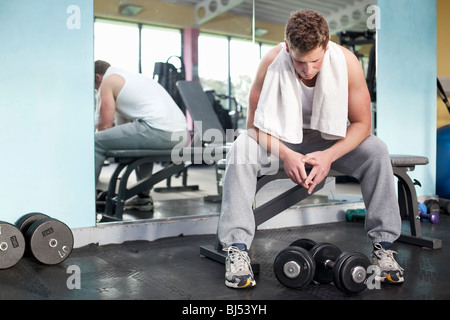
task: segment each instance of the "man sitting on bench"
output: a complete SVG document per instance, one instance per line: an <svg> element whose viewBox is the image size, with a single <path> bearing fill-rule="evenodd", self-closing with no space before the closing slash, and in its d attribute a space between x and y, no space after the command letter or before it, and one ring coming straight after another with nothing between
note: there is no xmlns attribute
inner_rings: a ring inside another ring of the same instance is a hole
<svg viewBox="0 0 450 320"><path fill-rule="evenodd" d="M97 183L108 150L150 149L157 150L165 150L170 149L179 144L180 139L189 140L188 135L186 118L181 110L164 88L156 81L141 74L131 73L111 66L107 62L99 60L95 62L95 89L99 90L100 103L97 131L95 135L95 171ZM129 200L125 204L125 209L135 209L143 211L152 211L153 203L148 190ZM152 175L153 163L137 167L136 174L138 181ZM116 115L121 120L114 122ZM177 139L172 140L172 135Z"/></svg>
<svg viewBox="0 0 450 320"><path fill-rule="evenodd" d="M307 189L310 195L318 183L325 179L331 169L359 179L367 213L365 228L374 248L370 261L381 268L380 281L403 283L403 270L393 258L392 244L401 234L401 221L390 157L385 143L371 133L370 96L360 63L352 52L330 41L327 22L319 13L309 10L300 10L292 13L286 24L285 42L278 45L263 57L250 91L247 125L248 133L240 135L233 144L227 156L227 166L224 178L222 208L218 226L218 240L227 252L225 282L228 287L239 288L254 286L255 282L247 250L253 241L255 230L255 222L252 208L256 187L257 177L276 173L280 166L272 164L281 161L287 174L291 180ZM305 164L313 166L308 175Z"/></svg>

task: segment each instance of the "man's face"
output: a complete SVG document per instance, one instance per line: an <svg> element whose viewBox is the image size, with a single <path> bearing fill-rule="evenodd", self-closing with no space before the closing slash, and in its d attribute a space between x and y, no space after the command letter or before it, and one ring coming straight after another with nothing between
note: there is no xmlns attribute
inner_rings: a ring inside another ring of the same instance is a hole
<svg viewBox="0 0 450 320"><path fill-rule="evenodd" d="M297 73L302 79L307 80L311 80L317 75L320 70L322 66L324 56L328 47L324 50L322 46L319 46L311 51L306 53L302 53L297 50L294 51L289 49L288 45L286 43L286 50L290 55L292 59L294 66Z"/></svg>

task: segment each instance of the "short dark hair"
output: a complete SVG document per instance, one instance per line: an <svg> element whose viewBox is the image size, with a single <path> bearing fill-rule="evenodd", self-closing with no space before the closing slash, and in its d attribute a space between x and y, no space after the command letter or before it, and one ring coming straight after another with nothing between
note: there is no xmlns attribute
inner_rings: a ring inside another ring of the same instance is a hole
<svg viewBox="0 0 450 320"><path fill-rule="evenodd" d="M320 46L326 49L329 39L329 31L328 24L324 17L316 11L304 9L306 10L298 10L291 13L285 27L285 38L290 50L298 50L299 52L306 53Z"/></svg>
<svg viewBox="0 0 450 320"><path fill-rule="evenodd" d="M107 69L111 66L108 62L102 60L98 60L96 61L95 62L95 74L97 74L104 75Z"/></svg>

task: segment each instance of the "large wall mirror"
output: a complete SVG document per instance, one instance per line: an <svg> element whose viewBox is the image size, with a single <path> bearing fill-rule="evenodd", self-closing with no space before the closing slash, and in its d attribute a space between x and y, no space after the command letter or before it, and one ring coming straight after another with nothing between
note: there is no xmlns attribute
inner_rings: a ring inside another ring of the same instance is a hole
<svg viewBox="0 0 450 320"><path fill-rule="evenodd" d="M208 92L211 101L227 111L233 130L245 130L248 92L259 61L264 54L283 39L284 25L291 11L304 8L316 10L323 14L328 21L333 41L344 45L357 55L363 67L372 96L373 113L376 113L375 48L377 13L376 0L325 0L321 1L295 0L136 0L95 0L94 45L94 58L108 61L117 67L155 77L155 63L170 60L176 68L181 68L181 63L175 56L183 56L187 28L198 30L197 48L193 50L198 56L197 63L189 72L198 78L204 90ZM215 165L194 165L187 169L187 186L198 185L199 190L166 192L168 186L182 186L184 174L175 175L168 181L161 181L151 192L154 209L149 211L124 210L123 220L147 219L171 219L176 217L197 216L216 214L220 213L220 202L217 197L220 187ZM349 177L330 180L322 192L298 205L324 205L345 201L359 201L361 197L358 183ZM113 159L106 159L97 186L99 193L107 190L110 177L117 166ZM273 184L265 193L281 192L290 185L288 181ZM96 211L101 213L103 200L100 195ZM154 170L167 164L156 163ZM255 201L263 201L264 193ZM376 133L376 124L373 120L373 132ZM102 223L111 222L105 218Z"/></svg>

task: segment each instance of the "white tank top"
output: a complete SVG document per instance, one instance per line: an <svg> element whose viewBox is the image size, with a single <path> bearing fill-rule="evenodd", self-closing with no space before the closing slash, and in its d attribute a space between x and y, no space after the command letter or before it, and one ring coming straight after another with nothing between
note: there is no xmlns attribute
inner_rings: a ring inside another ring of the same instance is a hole
<svg viewBox="0 0 450 320"><path fill-rule="evenodd" d="M116 101L116 112L125 118L132 121L137 120L144 120L147 124L153 128L165 131L173 132L187 130L187 125L186 118L181 110L168 93L157 81L138 73L133 73L109 66L103 78L104 79L113 74L117 74L125 79L125 83L118 95Z"/></svg>
<svg viewBox="0 0 450 320"><path fill-rule="evenodd" d="M303 124L303 128L309 129L311 120L312 112L313 99L315 87L310 87L306 86L300 79L302 95L302 102Z"/></svg>

